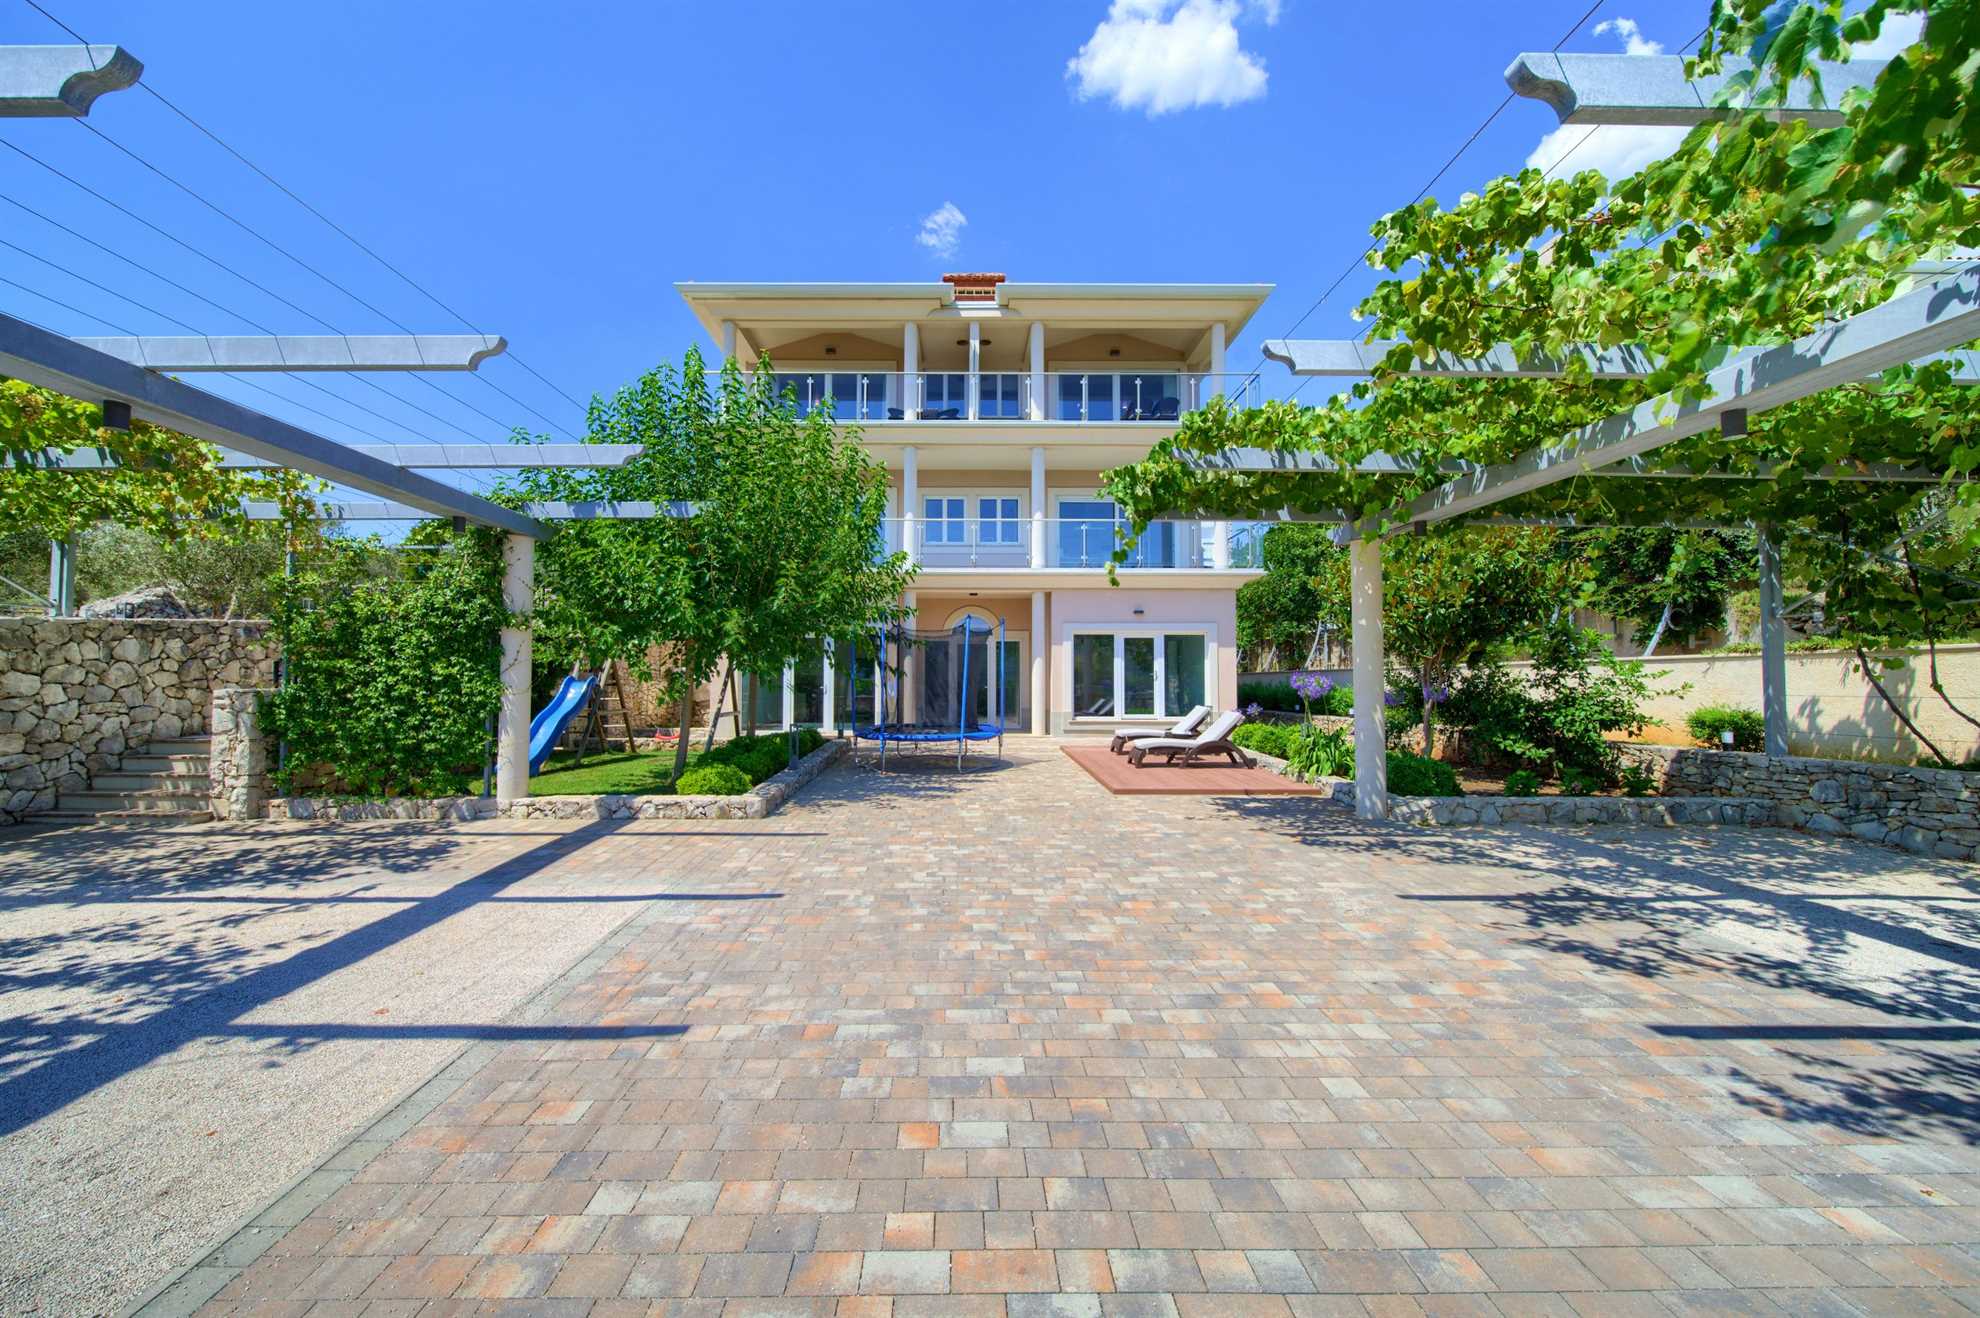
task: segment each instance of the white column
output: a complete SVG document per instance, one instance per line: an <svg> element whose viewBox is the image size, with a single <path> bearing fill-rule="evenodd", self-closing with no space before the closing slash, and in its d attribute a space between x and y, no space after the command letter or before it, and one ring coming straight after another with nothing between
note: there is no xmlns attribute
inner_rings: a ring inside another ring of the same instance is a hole
<svg viewBox="0 0 1980 1318"><path fill-rule="evenodd" d="M1383 577L1380 541L1359 538L1351 544L1351 627L1353 646L1353 686L1356 811L1360 818L1374 820L1387 818L1385 718L1385 672L1382 627Z"/></svg>
<svg viewBox="0 0 1980 1318"><path fill-rule="evenodd" d="M1046 591L1034 591L1031 596L1030 677L1031 703L1031 732L1036 735L1045 735L1049 730L1049 674L1048 659L1050 644L1047 630Z"/></svg>
<svg viewBox="0 0 1980 1318"><path fill-rule="evenodd" d="M837 678L835 644L830 637L822 641L823 652L822 669L823 692L821 706L821 734L827 736L836 735L836 682Z"/></svg>
<svg viewBox="0 0 1980 1318"><path fill-rule="evenodd" d="M529 796L529 748L531 712L532 639L527 627L505 626L501 632L501 674L503 687L497 727L496 795L499 800L521 799ZM533 606L533 577L534 539L511 533L504 543L503 602L509 613L527 616Z"/></svg>
<svg viewBox="0 0 1980 1318"><path fill-rule="evenodd" d="M1029 361L1029 418L1034 421L1043 420L1047 417L1046 403L1045 328L1042 322L1034 322L1030 325L1028 339Z"/></svg>
<svg viewBox="0 0 1980 1318"><path fill-rule="evenodd" d="M973 421L980 418L980 367L981 345L981 321L972 320L969 324L968 347L967 418Z"/></svg>
<svg viewBox="0 0 1980 1318"><path fill-rule="evenodd" d="M1047 566L1047 534L1046 507L1047 499L1046 476L1046 449L1042 446L1034 446L1031 450L1030 499L1032 511L1030 566L1034 569L1041 569Z"/></svg>
<svg viewBox="0 0 1980 1318"><path fill-rule="evenodd" d="M903 326L903 345L902 350L903 372L901 398L904 419L916 421L922 402L922 393L918 382L919 364L919 339L918 326L911 321Z"/></svg>
<svg viewBox="0 0 1980 1318"><path fill-rule="evenodd" d="M1226 373L1226 328L1222 320L1212 324L1210 331L1210 372L1213 377L1220 377L1215 383L1215 389L1221 389L1221 377Z"/></svg>
<svg viewBox="0 0 1980 1318"><path fill-rule="evenodd" d="M1763 530L1757 535L1764 749L1768 756L1786 756L1788 752L1788 720L1785 657L1785 630L1779 549L1772 538Z"/></svg>
<svg viewBox="0 0 1980 1318"><path fill-rule="evenodd" d="M795 696L794 665L787 663L783 671L781 687L781 694L783 713L782 723L785 730L795 726Z"/></svg>
<svg viewBox="0 0 1980 1318"><path fill-rule="evenodd" d="M721 347L725 360L735 360L737 353L737 347L738 339L736 325L731 321L722 321L720 327Z"/></svg>
<svg viewBox="0 0 1980 1318"><path fill-rule="evenodd" d="M902 548L908 554L910 562L919 563L919 548L916 535L919 501L917 448L912 445L904 446L902 460L902 505L901 512Z"/></svg>

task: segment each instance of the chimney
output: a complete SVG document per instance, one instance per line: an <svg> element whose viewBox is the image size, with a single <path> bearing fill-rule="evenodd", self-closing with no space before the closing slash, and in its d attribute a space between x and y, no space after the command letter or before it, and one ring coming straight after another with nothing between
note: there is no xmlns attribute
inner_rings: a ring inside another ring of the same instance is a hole
<svg viewBox="0 0 1980 1318"><path fill-rule="evenodd" d="M996 285L1005 282L1006 276L1001 273L971 273L945 273L941 279L953 287L953 302L958 305L995 305L997 301Z"/></svg>

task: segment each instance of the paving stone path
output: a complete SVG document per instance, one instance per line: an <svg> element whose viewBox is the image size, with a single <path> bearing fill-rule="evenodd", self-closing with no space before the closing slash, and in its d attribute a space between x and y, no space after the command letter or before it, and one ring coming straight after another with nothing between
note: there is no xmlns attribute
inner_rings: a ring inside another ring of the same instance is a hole
<svg viewBox="0 0 1980 1318"><path fill-rule="evenodd" d="M650 845L651 870L685 900L658 902L546 1018L584 1033L500 1042L445 1081L442 1100L344 1157L327 1195L238 1239L208 1267L257 1256L207 1304L207 1313L448 1313L479 1300L553 1313L916 1315L1926 1313L1980 1313L1980 889L1974 869L1773 831L1427 832L1364 825L1318 801L1113 798L1051 747L1031 747L994 772L829 773L733 864L737 840L681 825L627 824L610 845Z"/></svg>

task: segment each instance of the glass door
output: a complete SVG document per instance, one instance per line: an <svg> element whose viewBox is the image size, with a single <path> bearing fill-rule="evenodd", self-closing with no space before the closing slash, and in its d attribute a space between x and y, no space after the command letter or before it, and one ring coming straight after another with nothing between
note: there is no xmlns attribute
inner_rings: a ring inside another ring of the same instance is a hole
<svg viewBox="0 0 1980 1318"><path fill-rule="evenodd" d="M1176 719L1198 704L1208 704L1207 639L1203 633L1077 633L1073 635L1073 714L1075 718L1148 717Z"/></svg>

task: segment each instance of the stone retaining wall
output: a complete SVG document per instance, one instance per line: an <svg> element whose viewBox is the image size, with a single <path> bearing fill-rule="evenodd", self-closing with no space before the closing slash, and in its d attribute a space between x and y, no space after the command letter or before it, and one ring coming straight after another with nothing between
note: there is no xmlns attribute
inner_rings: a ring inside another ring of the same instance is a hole
<svg viewBox="0 0 1980 1318"><path fill-rule="evenodd" d="M1391 797L1390 817L1393 821L1423 825L1511 825L1672 827L1698 825L1772 826L1776 821L1774 805L1771 801L1736 798L1676 797L1514 797L1474 795L1454 797Z"/></svg>
<svg viewBox="0 0 1980 1318"><path fill-rule="evenodd" d="M212 691L221 685L273 685L275 652L266 623L235 620L67 619L0 619L0 825L16 822L26 813L53 805L57 791L85 789L91 775L117 768L126 752L153 740L204 733Z"/></svg>
<svg viewBox="0 0 1980 1318"><path fill-rule="evenodd" d="M475 797L366 799L343 797L292 797L269 800L266 811L269 818L331 822L374 820L455 821L494 818L588 820L673 819L762 819L778 811L797 791L851 751L851 741L834 739L744 794L732 796L684 795L619 795L535 797L506 801Z"/></svg>
<svg viewBox="0 0 1980 1318"><path fill-rule="evenodd" d="M1767 802L1779 825L1891 845L1915 853L1965 861L1980 857L1980 773L1858 762L1671 747L1631 746L1629 756L1652 766L1670 800L1685 796L1750 798Z"/></svg>
<svg viewBox="0 0 1980 1318"><path fill-rule="evenodd" d="M269 757L267 743L261 727L261 700L274 692L270 689L228 687L215 691L210 719L209 785L210 810L217 820L249 820L263 818L269 793Z"/></svg>

